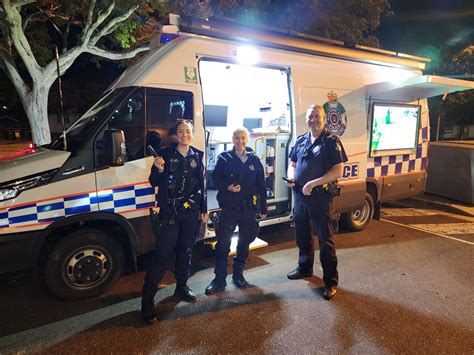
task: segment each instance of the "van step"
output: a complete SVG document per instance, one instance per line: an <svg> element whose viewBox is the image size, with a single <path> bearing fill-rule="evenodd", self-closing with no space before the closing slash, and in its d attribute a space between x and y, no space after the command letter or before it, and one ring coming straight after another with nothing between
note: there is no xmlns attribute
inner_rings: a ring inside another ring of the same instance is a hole
<svg viewBox="0 0 474 355"><path fill-rule="evenodd" d="M262 248L268 246L268 243L261 239L257 237L250 245L249 248L251 250ZM239 236L235 235L232 237L230 251L229 255L235 255L237 246L238 237ZM212 249L215 250L216 248L217 241L212 241L210 244Z"/></svg>

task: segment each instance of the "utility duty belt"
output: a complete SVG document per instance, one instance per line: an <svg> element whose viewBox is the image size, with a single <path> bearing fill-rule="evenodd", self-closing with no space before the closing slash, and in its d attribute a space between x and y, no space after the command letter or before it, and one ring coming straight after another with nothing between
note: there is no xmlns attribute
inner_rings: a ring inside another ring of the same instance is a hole
<svg viewBox="0 0 474 355"><path fill-rule="evenodd" d="M173 210L175 215L181 212L195 210L199 209L200 203L202 196L201 192L199 191L187 197L184 196L176 198L172 198L168 201L170 206Z"/></svg>
<svg viewBox="0 0 474 355"><path fill-rule="evenodd" d="M314 188L313 189L311 194L314 195L318 195L324 193L328 194L331 197L336 197L340 195L341 189L341 188L337 181L333 181L335 182L328 183L318 186ZM294 184L296 185L292 188L297 192L302 193L302 188L304 187L299 184Z"/></svg>
<svg viewBox="0 0 474 355"><path fill-rule="evenodd" d="M239 209L243 206L245 208L258 208L260 205L260 196L257 194L255 194L241 201L239 202L241 203L233 204L232 203L231 208L238 209Z"/></svg>

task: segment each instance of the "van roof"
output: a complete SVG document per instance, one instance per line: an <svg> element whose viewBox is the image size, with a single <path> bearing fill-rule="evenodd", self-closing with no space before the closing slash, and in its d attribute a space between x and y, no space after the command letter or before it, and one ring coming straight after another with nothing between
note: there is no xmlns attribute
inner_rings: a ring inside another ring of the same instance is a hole
<svg viewBox="0 0 474 355"><path fill-rule="evenodd" d="M430 59L407 54L359 45L348 45L344 42L287 30L281 30L274 28L266 27L244 26L233 20L227 19L202 19L183 16L180 19L179 29L186 35L201 37L209 37L240 42L251 45L255 45L311 54L355 61L381 64L398 67L421 69L425 69L425 65L431 61Z"/></svg>

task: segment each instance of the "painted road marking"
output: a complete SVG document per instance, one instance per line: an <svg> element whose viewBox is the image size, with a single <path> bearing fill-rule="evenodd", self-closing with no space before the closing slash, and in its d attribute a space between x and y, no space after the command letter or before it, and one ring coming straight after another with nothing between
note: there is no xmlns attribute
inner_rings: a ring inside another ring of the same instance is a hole
<svg viewBox="0 0 474 355"><path fill-rule="evenodd" d="M381 221L382 221L405 227L424 232L428 233L445 238L460 242L471 245L474 245L474 242L471 242L467 241L457 238L435 232L430 230L419 228L419 225L416 225L404 224L392 221L385 219L381 219ZM436 224L431 225L434 227L439 226Z"/></svg>

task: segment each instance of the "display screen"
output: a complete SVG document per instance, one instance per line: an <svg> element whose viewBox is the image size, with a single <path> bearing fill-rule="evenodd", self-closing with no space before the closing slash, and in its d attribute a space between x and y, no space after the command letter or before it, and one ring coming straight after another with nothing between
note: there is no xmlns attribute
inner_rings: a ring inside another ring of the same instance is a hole
<svg viewBox="0 0 474 355"><path fill-rule="evenodd" d="M372 109L372 124L370 148L371 154L375 154L382 151L403 150L410 150L415 149L417 143L420 111L420 105L414 105L391 104L379 103L374 103Z"/></svg>
<svg viewBox="0 0 474 355"><path fill-rule="evenodd" d="M204 105L204 118L206 127L227 127L227 118L228 108L227 106L213 105Z"/></svg>

